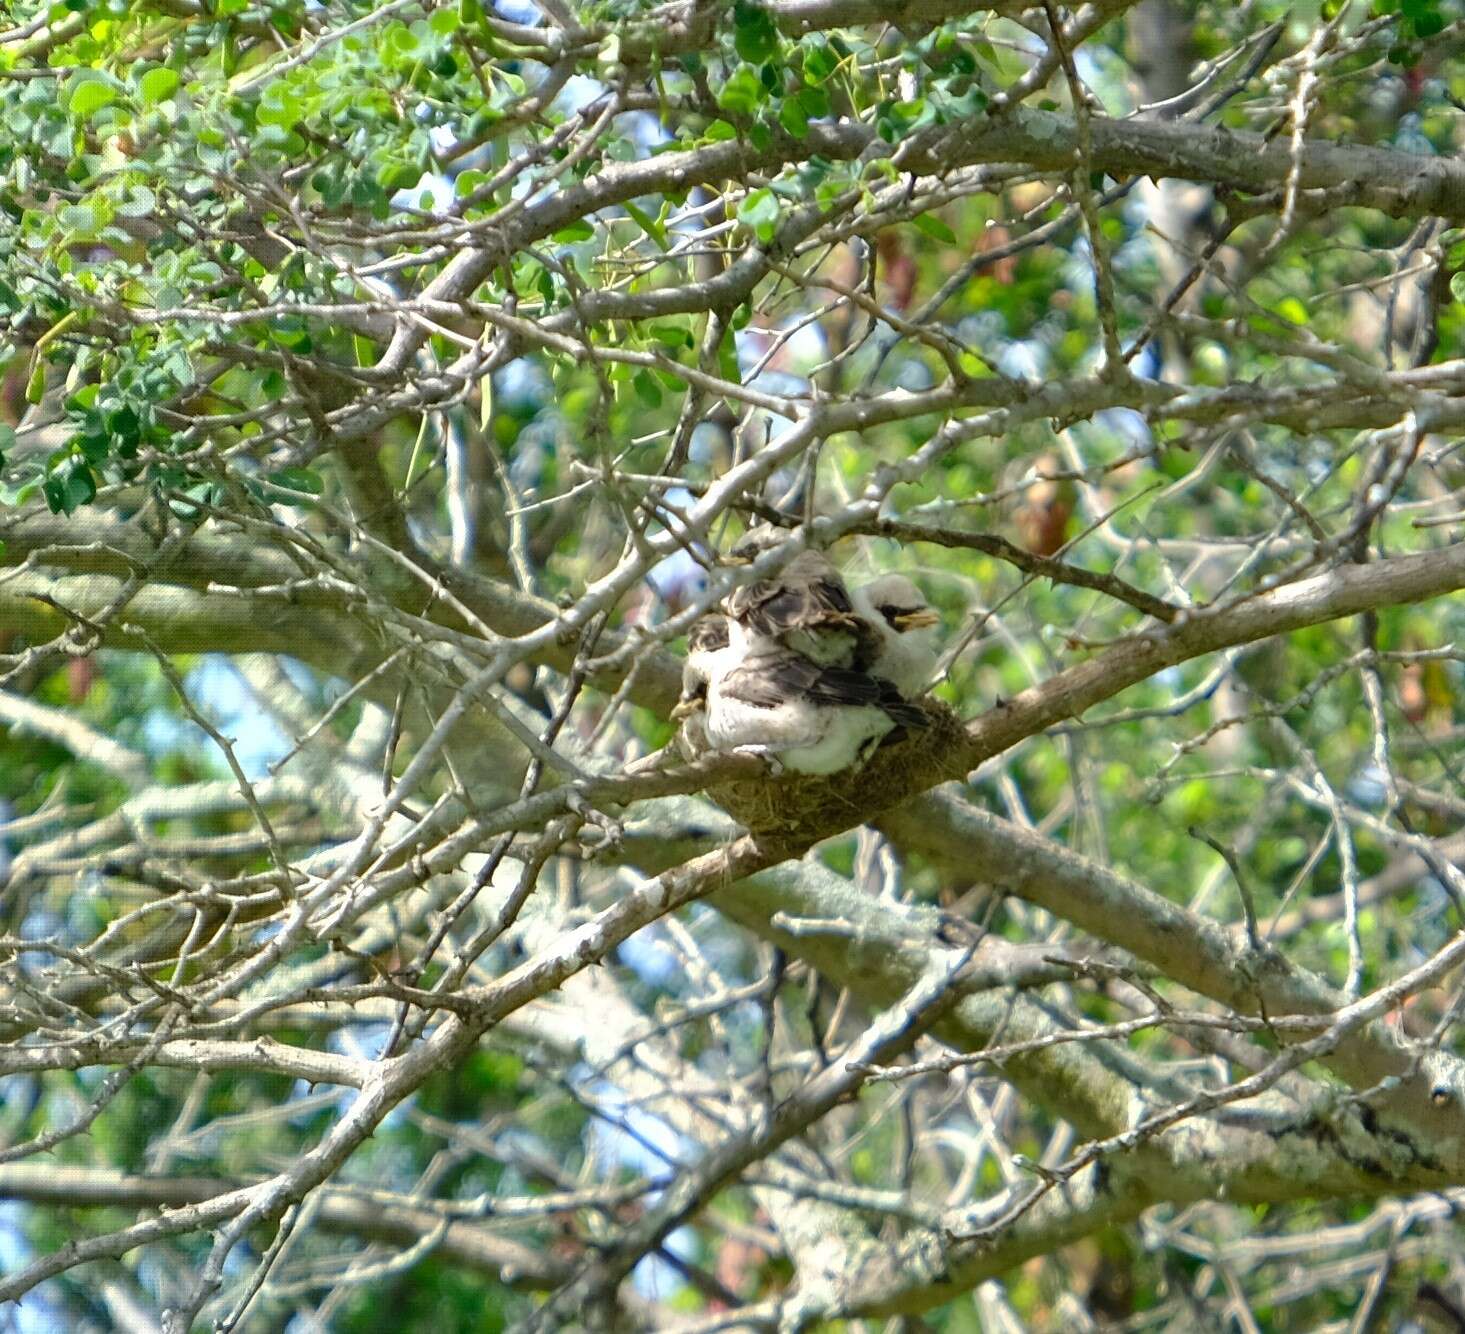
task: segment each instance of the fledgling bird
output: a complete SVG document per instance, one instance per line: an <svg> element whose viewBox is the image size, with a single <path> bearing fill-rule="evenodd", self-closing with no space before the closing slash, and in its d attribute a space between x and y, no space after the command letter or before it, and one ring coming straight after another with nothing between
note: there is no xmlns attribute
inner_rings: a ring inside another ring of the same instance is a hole
<svg viewBox="0 0 1465 1334"><path fill-rule="evenodd" d="M831 774L864 762L897 728L923 728L927 722L924 711L903 699L893 685L859 670L821 665L732 619L728 649L714 650L703 658L708 677L704 724L706 736L713 749L761 755L779 767L810 775Z"/></svg>
<svg viewBox="0 0 1465 1334"><path fill-rule="evenodd" d="M938 656L935 631L941 620L911 580L894 573L881 576L855 589L851 595L856 612L875 627L880 639L879 647L867 669L872 675L890 681L905 699L914 699L925 693L931 682Z"/></svg>
<svg viewBox="0 0 1465 1334"><path fill-rule="evenodd" d="M730 618L746 628L755 643L766 640L802 655L819 665L863 670L878 652L881 641L876 628L856 613L842 575L822 553L806 549L791 560L778 574L734 589L723 603ZM786 532L768 525L752 529L723 559L727 564L746 565L788 540Z"/></svg>
<svg viewBox="0 0 1465 1334"><path fill-rule="evenodd" d="M681 694L670 716L681 723L675 744L684 759L694 760L712 748L706 732L706 711L709 682L714 674L720 675L736 665L736 660L728 654L730 644L729 621L721 613L709 613L695 621L688 631L688 650L683 672Z"/></svg>

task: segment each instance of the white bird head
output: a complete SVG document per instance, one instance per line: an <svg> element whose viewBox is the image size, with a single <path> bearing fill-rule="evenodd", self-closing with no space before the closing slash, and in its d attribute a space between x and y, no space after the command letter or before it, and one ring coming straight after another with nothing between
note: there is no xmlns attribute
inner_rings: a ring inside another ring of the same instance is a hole
<svg viewBox="0 0 1465 1334"><path fill-rule="evenodd" d="M683 673L683 683L680 698L671 715L673 719L680 720L704 708L709 680L718 666L720 658L727 653L730 643L730 627L727 617L714 613L699 618L690 628L688 634L688 651Z"/></svg>
<svg viewBox="0 0 1465 1334"><path fill-rule="evenodd" d="M913 631L930 629L940 624L940 616L927 602L913 581L899 574L884 574L861 587L860 593L867 606L879 615L892 630L903 635Z"/></svg>
<svg viewBox="0 0 1465 1334"><path fill-rule="evenodd" d="M911 580L899 574L885 574L856 589L851 595L856 609L881 635L882 646L870 672L892 682L904 697L911 698L924 692L934 671L937 658L936 631L941 619Z"/></svg>

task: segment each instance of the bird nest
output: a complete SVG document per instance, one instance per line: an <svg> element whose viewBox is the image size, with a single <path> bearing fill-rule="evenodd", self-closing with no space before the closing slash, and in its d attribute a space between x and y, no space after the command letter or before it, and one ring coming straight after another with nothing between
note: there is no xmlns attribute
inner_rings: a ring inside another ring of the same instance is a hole
<svg viewBox="0 0 1465 1334"><path fill-rule="evenodd" d="M881 745L864 765L828 775L809 775L792 772L731 781L707 788L707 796L752 833L784 838L825 837L895 806L913 792L930 786L933 773L939 772L942 779L959 776L962 771L959 761L964 733L958 716L943 702L927 697L917 701L929 721L927 727Z"/></svg>

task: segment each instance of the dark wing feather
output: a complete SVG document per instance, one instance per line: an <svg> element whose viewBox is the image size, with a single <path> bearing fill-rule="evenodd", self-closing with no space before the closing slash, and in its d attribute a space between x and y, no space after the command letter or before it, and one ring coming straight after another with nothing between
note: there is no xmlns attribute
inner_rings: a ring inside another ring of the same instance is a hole
<svg viewBox="0 0 1465 1334"><path fill-rule="evenodd" d="M862 671L837 668L828 668L821 671L818 679L808 692L818 703L873 705L882 709L898 727L921 729L928 725L924 710L904 699L892 683L883 678L872 676Z"/></svg>
<svg viewBox="0 0 1465 1334"><path fill-rule="evenodd" d="M726 600L729 613L761 633L777 634L787 629L811 627L819 624L844 625L846 618L854 618L854 608L844 581L825 558L807 550L796 556L779 576L759 580L734 590Z"/></svg>
<svg viewBox="0 0 1465 1334"><path fill-rule="evenodd" d="M829 612L854 615L854 608L846 587L841 579L836 576L816 578L808 586L820 608Z"/></svg>
<svg viewBox="0 0 1465 1334"><path fill-rule="evenodd" d="M849 705L866 706L882 706L884 691L882 682L864 672L841 668L828 668L822 670L806 692L816 703L833 706Z"/></svg>
<svg viewBox="0 0 1465 1334"><path fill-rule="evenodd" d="M726 618L719 614L710 614L702 617L692 624L688 632L688 650L715 651L728 647L730 640L730 633Z"/></svg>
<svg viewBox="0 0 1465 1334"><path fill-rule="evenodd" d="M852 629L855 636L855 645L851 665L856 671L867 672L872 667L884 647L882 638L877 628L864 618L857 615L852 618Z"/></svg>
<svg viewBox="0 0 1465 1334"><path fill-rule="evenodd" d="M719 692L725 697L753 707L770 709L780 707L791 699L808 694L822 673L818 665L798 654L781 653L777 654L762 654L751 657L722 677L718 684Z"/></svg>
<svg viewBox="0 0 1465 1334"><path fill-rule="evenodd" d="M754 656L725 676L718 687L725 696L753 707L776 708L792 698L807 697L811 702L827 707L848 706L881 708L897 726L918 729L928 725L923 710L905 700L891 683L861 671L821 666L795 653Z"/></svg>
<svg viewBox="0 0 1465 1334"><path fill-rule="evenodd" d="M925 711L918 705L906 700L892 683L882 678L873 678L881 688L880 706L896 725L898 729L924 730L930 725Z"/></svg>
<svg viewBox="0 0 1465 1334"><path fill-rule="evenodd" d="M821 672L819 681L809 693L821 703L874 705L882 709L898 727L920 729L928 726L925 711L904 699L893 684L884 678L872 676L862 671L830 668Z"/></svg>
<svg viewBox="0 0 1465 1334"><path fill-rule="evenodd" d="M820 581L810 584L790 584L763 580L735 590L726 601L729 614L755 632L768 637L780 638L791 631L825 629L859 633L865 622L853 612L847 593L841 585L831 581Z"/></svg>

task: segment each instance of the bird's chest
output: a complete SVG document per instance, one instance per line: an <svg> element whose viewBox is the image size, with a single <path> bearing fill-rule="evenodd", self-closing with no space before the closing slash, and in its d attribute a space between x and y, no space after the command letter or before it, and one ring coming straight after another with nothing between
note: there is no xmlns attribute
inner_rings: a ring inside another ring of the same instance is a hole
<svg viewBox="0 0 1465 1334"><path fill-rule="evenodd" d="M890 681L904 697L911 698L923 692L934 671L936 660L935 649L915 640L898 639L887 645L873 668L877 674Z"/></svg>
<svg viewBox="0 0 1465 1334"><path fill-rule="evenodd" d="M721 689L715 682L709 690L705 725L708 738L715 748L723 749L751 743L803 744L818 737L821 721L818 711L807 701L791 699L767 706L753 704Z"/></svg>

